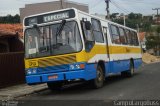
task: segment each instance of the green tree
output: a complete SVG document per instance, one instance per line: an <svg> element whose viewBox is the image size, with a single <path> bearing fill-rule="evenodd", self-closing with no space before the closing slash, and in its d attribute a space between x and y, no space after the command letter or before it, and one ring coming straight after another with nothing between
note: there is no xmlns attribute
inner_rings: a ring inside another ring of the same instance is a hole
<svg viewBox="0 0 160 106"><path fill-rule="evenodd" d="M158 34L160 34L160 26L158 26L156 31L157 31Z"/></svg>
<svg viewBox="0 0 160 106"><path fill-rule="evenodd" d="M20 23L20 17L17 13L13 18L13 22L16 23Z"/></svg>
<svg viewBox="0 0 160 106"><path fill-rule="evenodd" d="M154 36L150 35L152 36L147 36L146 39L146 45L147 49L155 49L157 45L157 41L156 43L157 39L156 41L157 37L155 36Z"/></svg>
<svg viewBox="0 0 160 106"><path fill-rule="evenodd" d="M142 14L138 13L137 14L132 12L133 13L128 14L128 18L132 20L138 19L138 20L142 19Z"/></svg>
<svg viewBox="0 0 160 106"><path fill-rule="evenodd" d="M142 31L146 32L150 32L152 30L151 26L151 22L143 22L143 24L141 28L142 28Z"/></svg>
<svg viewBox="0 0 160 106"><path fill-rule="evenodd" d="M146 41L147 39L146 44L147 49L153 49L156 54L159 55L160 55L160 51L159 53L160 49L160 36L158 35L154 35L156 36L151 35L151 36L146 37Z"/></svg>
<svg viewBox="0 0 160 106"><path fill-rule="evenodd" d="M114 13L110 15L111 20L112 19L116 18L117 15L119 15L119 13Z"/></svg>
<svg viewBox="0 0 160 106"><path fill-rule="evenodd" d="M0 19L0 23L20 23L20 17L17 13L15 16L9 15L5 16L1 16Z"/></svg>

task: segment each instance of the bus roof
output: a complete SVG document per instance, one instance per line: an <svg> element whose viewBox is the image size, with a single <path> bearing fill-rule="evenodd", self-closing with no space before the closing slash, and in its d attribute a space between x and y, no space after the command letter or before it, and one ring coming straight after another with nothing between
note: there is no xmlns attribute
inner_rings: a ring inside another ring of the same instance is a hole
<svg viewBox="0 0 160 106"><path fill-rule="evenodd" d="M100 17L93 15L87 13L79 10L75 8L65 8L67 9L63 9L54 11L45 12L45 13L36 14L25 17L23 22L24 26L30 26L25 24L27 23L25 22L27 19L36 17L43 16L56 13L60 13L60 12L72 10L72 13L74 10L75 15L68 18L74 18L76 14L76 11L82 14L89 16L93 18L95 18L101 21L107 22L111 24L120 26L121 27L126 28L130 30L136 31L137 33L137 30L133 29L123 25L116 23L106 19L104 19Z"/></svg>
<svg viewBox="0 0 160 106"><path fill-rule="evenodd" d="M43 13L31 15L24 18L23 23L24 26L29 26L35 24L47 23L47 22L60 20L70 18L74 18L75 16L75 11L78 9L72 8L68 8L66 9L65 9L53 11Z"/></svg>
<svg viewBox="0 0 160 106"><path fill-rule="evenodd" d="M137 33L137 30L133 29L123 25L113 22L107 19L104 19L100 17L86 13L82 11L78 10L77 11L85 15L87 15L93 18L95 18L101 21L107 22L111 24L120 26L121 27L126 28L130 30L136 31Z"/></svg>

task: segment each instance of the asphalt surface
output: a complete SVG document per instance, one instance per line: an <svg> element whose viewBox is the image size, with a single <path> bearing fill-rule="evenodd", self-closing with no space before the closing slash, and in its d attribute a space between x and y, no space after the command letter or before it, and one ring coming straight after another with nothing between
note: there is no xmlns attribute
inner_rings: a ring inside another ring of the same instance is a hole
<svg viewBox="0 0 160 106"><path fill-rule="evenodd" d="M96 106L100 104L98 103L104 104L104 102L106 102L116 100L160 100L160 63L153 63L155 64L143 65L137 70L136 71L134 76L130 78L126 78L122 77L119 75L115 75L110 77L106 79L104 87L99 89L93 89L90 87L88 83L78 84L75 85L70 87L67 87L61 90L57 91L51 91L48 89L34 94L19 98L16 99L21 100L23 100L25 105L25 103L35 104L38 103L42 105L43 103L47 103L52 104L56 101L56 105L59 105L60 102L61 104L60 105L64 105L70 103L77 104L84 106L81 104L91 105L90 103L94 104ZM33 102L28 102L28 101L32 101ZM72 106L71 104L69 105Z"/></svg>

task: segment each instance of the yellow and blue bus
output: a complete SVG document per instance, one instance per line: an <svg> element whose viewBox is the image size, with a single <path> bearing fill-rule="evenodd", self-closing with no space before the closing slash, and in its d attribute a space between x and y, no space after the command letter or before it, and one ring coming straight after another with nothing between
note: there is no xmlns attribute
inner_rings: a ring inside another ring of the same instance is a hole
<svg viewBox="0 0 160 106"><path fill-rule="evenodd" d="M99 88L103 86L106 77L112 74L120 73L124 76L133 76L134 70L138 68L142 64L142 60L141 49L137 35L137 31L133 29L118 24L89 14L78 10L74 8L66 9L38 14L26 17L23 23L24 27L25 45L25 62L26 80L27 84L31 85L34 84L47 83L48 87L52 90L59 88L66 82L83 81L89 81L95 88Z"/></svg>

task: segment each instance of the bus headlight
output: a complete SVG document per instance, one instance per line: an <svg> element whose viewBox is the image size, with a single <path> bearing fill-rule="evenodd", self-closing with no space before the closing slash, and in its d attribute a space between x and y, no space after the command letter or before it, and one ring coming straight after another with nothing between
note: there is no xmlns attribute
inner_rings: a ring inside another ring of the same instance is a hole
<svg viewBox="0 0 160 106"><path fill-rule="evenodd" d="M73 64L69 65L69 68L70 70L83 69L85 68L85 64L83 63L78 63L80 64L76 63L78 64Z"/></svg>
<svg viewBox="0 0 160 106"><path fill-rule="evenodd" d="M32 75L32 71L30 69L26 71L26 74L30 75L31 73Z"/></svg>
<svg viewBox="0 0 160 106"><path fill-rule="evenodd" d="M37 73L37 69L29 69L27 70L26 71L27 76L28 75L35 74Z"/></svg>
<svg viewBox="0 0 160 106"><path fill-rule="evenodd" d="M35 70L34 68L32 71L33 74L36 74L37 72L36 68Z"/></svg>
<svg viewBox="0 0 160 106"><path fill-rule="evenodd" d="M74 65L70 65L69 68L71 70L75 69L75 66Z"/></svg>

